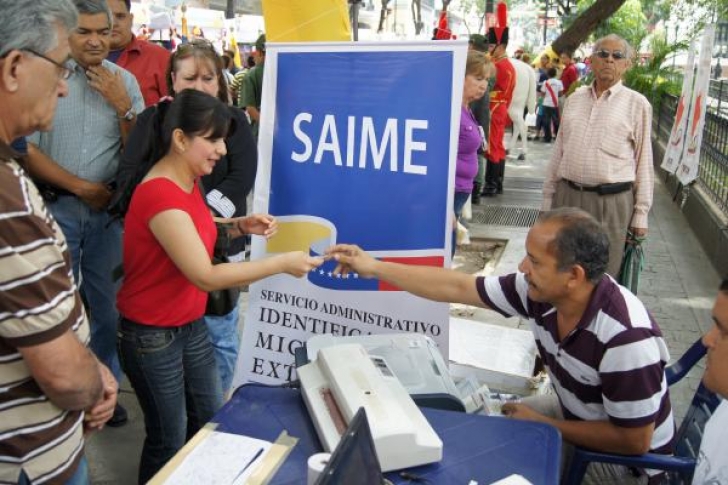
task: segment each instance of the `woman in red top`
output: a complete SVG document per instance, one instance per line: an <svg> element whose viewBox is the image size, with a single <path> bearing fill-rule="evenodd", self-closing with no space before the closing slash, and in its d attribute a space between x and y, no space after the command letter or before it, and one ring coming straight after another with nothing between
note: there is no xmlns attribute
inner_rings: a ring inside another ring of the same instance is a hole
<svg viewBox="0 0 728 485"><path fill-rule="evenodd" d="M209 291L248 284L274 274L285 273L300 277L321 264L322 258L313 258L303 252L291 252L254 262L212 264L211 259L217 232L215 223L200 191L199 178L210 173L226 151L224 140L230 125L231 114L227 106L210 95L194 90L183 90L170 104L160 136L167 153L152 168L135 190L125 220L123 245L125 278L117 297L117 305L122 316L119 325L119 348L122 367L134 389L145 417L146 435L139 472L139 483L146 483L222 405L222 390L206 326L202 320ZM276 231L276 221L266 214L226 220L234 226L232 235L253 234L269 237Z"/></svg>

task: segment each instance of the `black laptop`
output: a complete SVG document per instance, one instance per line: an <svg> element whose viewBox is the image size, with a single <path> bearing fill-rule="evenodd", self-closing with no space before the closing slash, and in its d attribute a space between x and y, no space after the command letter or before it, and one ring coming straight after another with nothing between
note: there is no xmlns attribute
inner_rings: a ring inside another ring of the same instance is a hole
<svg viewBox="0 0 728 485"><path fill-rule="evenodd" d="M317 480L316 485L375 485L392 484L383 477L380 463L377 456L365 409L363 407L358 410L332 454L327 465Z"/></svg>

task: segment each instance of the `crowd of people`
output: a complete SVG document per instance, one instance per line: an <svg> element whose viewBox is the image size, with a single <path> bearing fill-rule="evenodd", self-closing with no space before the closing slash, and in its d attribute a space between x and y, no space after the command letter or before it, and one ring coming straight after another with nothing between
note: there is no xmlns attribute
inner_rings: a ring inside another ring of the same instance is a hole
<svg viewBox="0 0 728 485"><path fill-rule="evenodd" d="M145 435L138 480L145 484L222 405L230 387L239 344L237 300L211 306L212 294L278 274L302 277L325 261L298 250L253 262L240 257L246 237L273 237L278 221L269 214L250 214L245 203L258 171L256 142L265 60L265 37L257 42L256 66L243 76L231 76L229 61L205 41L188 42L170 53L133 35L129 0L0 0L6 21L0 41L0 209L0 480L4 483L86 484L89 479L83 438L106 425L120 426L129 418L116 400L122 371L130 381L144 415ZM613 279L627 233L644 238L653 189L649 103L619 81L631 58L631 47L616 35L597 40L590 61L595 81L573 91L578 74L568 53L561 54L564 68L560 76L544 62L544 120L554 127L555 145L544 190L543 212L526 239L526 255L514 274L498 278L477 277L441 268L418 267L378 261L353 244L330 247L325 257L338 260L337 272L379 278L424 298L475 305L528 319L556 393L503 407L510 418L547 422L559 429L566 443L619 454L670 453L675 431L664 370L670 358L659 326L638 298ZM458 216L463 203L477 192L490 196L501 194L505 162L502 131L514 73L505 54L507 31L471 39L464 80L453 205ZM722 282L713 313L715 326L703 339L709 352L704 384L723 397L728 394L728 281ZM720 444L728 413L724 402L708 425L694 483L726 480L728 465ZM600 483L649 483L653 472L608 465L590 466L588 476Z"/></svg>

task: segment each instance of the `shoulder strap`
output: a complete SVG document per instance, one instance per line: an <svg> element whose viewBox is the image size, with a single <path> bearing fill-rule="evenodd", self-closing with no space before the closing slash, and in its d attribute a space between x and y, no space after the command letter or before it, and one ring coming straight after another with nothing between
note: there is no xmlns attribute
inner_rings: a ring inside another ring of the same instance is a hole
<svg viewBox="0 0 728 485"><path fill-rule="evenodd" d="M558 105L558 100L550 84L546 80L545 84L546 88L548 91L554 104L554 106L558 113L558 109L559 103Z"/></svg>

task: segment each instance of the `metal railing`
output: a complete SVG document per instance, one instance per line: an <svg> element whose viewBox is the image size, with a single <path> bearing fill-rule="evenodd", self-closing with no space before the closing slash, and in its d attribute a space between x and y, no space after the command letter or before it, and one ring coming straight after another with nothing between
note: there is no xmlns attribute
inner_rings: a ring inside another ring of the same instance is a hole
<svg viewBox="0 0 728 485"><path fill-rule="evenodd" d="M728 117L721 110L721 104L709 107L707 111L701 147L699 174L696 182L706 191L722 213L728 216ZM669 94L663 94L656 106L657 127L655 135L667 144L669 137L676 111L677 97ZM719 86L728 97L728 83L725 87ZM727 108L728 102L723 102L723 107Z"/></svg>
<svg viewBox="0 0 728 485"><path fill-rule="evenodd" d="M714 109L717 114L724 116L728 116L728 80L711 80L709 85L708 96L709 107Z"/></svg>

